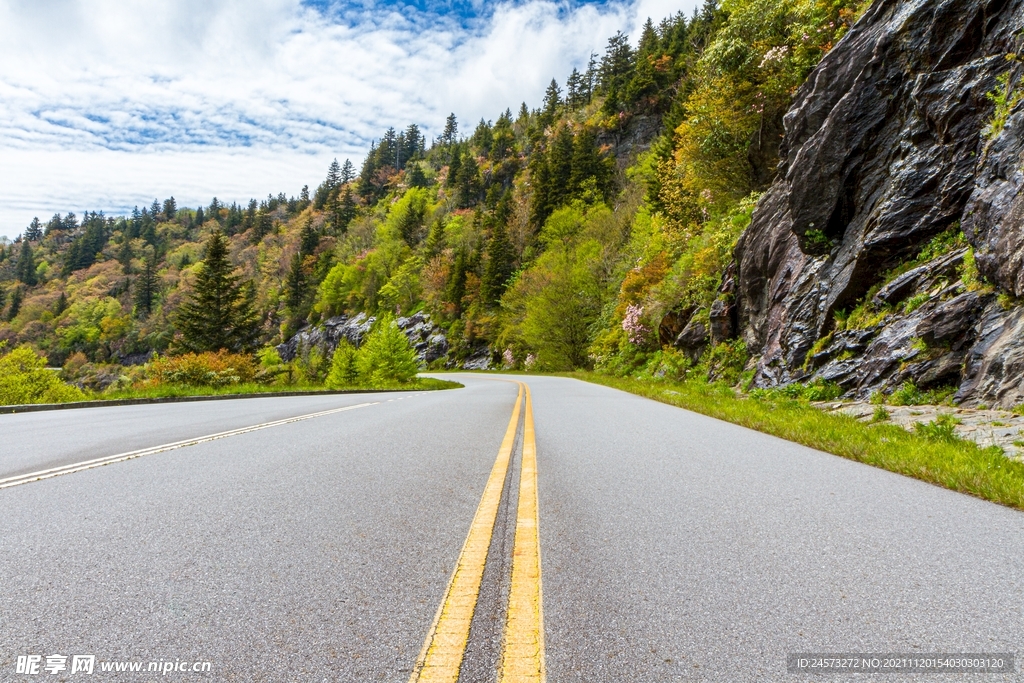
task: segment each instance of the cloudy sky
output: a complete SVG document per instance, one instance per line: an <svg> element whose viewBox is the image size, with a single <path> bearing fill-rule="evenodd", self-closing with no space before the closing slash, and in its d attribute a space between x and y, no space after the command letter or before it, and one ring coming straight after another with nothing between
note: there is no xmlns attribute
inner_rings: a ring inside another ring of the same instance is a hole
<svg viewBox="0 0 1024 683"><path fill-rule="evenodd" d="M174 195L180 205L207 204L214 195L229 202L281 192L296 196L303 185L317 186L334 156L359 164L371 142L388 127L416 123L435 136L451 111L466 129L524 101L536 107L552 75L562 83L573 66L584 66L591 51L602 51L608 37L620 29L634 36L648 15L656 21L681 10L690 15L697 0L607 0L603 2L512 0L503 2L424 0L410 2L297 0L0 0L0 236L16 237L35 215L44 220L56 212L100 210L116 214Z"/></svg>

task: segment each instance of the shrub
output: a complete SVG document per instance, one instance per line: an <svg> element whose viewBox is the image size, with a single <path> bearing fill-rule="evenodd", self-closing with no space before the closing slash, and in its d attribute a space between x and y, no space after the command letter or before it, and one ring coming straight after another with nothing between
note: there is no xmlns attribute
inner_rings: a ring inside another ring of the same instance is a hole
<svg viewBox="0 0 1024 683"><path fill-rule="evenodd" d="M924 395L913 382L907 381L902 384L889 396L888 403L894 406L904 406L919 405L924 402Z"/></svg>
<svg viewBox="0 0 1024 683"><path fill-rule="evenodd" d="M723 342L707 350L696 367L698 375L706 377L708 381L725 383L729 385L735 385L740 381L743 370L749 357L745 344L742 340L735 340L730 342Z"/></svg>
<svg viewBox="0 0 1024 683"><path fill-rule="evenodd" d="M955 426L962 423L960 420L949 414L939 414L933 421L926 423L919 423L915 424L915 431L923 436L932 440L939 441L954 442L959 439L955 431Z"/></svg>
<svg viewBox="0 0 1024 683"><path fill-rule="evenodd" d="M83 400L87 397L77 388L66 384L61 381L57 372L47 368L45 360L29 347L21 346L0 357L0 405L55 403ZM0 353L5 344L0 343Z"/></svg>
<svg viewBox="0 0 1024 683"><path fill-rule="evenodd" d="M876 405L872 418L872 422L884 422L890 420L890 415L887 409L882 405Z"/></svg>
<svg viewBox="0 0 1024 683"><path fill-rule="evenodd" d="M413 348L391 314L380 317L356 355L356 364L362 382L378 385L384 385L396 383L406 383L413 379L419 370L419 363Z"/></svg>
<svg viewBox="0 0 1024 683"><path fill-rule="evenodd" d="M252 356L244 354L236 354L222 350L217 352L189 353L177 356L155 357L146 367L146 373L151 383L157 385L161 384L197 387L219 387L253 382L262 379L258 364Z"/></svg>
<svg viewBox="0 0 1024 683"><path fill-rule="evenodd" d="M338 345L332 357L331 368L325 382L326 388L335 389L359 385L359 372L356 361L357 351L348 341L343 339Z"/></svg>

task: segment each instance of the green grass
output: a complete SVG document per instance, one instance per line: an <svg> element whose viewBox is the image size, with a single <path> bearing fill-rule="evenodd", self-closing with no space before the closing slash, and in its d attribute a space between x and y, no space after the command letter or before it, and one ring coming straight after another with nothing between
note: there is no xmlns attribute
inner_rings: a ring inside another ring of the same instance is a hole
<svg viewBox="0 0 1024 683"><path fill-rule="evenodd" d="M622 390L773 435L820 450L1011 507L1024 510L1024 464L1006 458L998 447L983 448L972 442L958 439L944 440L946 428L939 429L943 434L916 434L891 424L865 424L847 415L827 413L795 400L741 398L731 388L715 384L652 382L606 376L587 372L576 372L568 376Z"/></svg>
<svg viewBox="0 0 1024 683"><path fill-rule="evenodd" d="M187 397L238 395L246 395L281 392L313 392L326 390L324 386L269 385L252 383L218 387L198 387L167 385L142 389L130 389L90 394L89 400L118 400ZM414 391L460 388L464 386L456 382L424 377L419 377L405 384L398 384L363 386L355 386L338 389L338 391L354 390L365 391L388 390L405 390Z"/></svg>

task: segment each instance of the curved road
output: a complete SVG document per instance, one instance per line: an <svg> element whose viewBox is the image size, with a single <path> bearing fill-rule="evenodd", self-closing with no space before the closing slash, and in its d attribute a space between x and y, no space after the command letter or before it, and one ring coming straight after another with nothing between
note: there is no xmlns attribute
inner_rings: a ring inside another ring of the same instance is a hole
<svg viewBox="0 0 1024 683"><path fill-rule="evenodd" d="M517 385L494 376L464 375L465 390L256 399L0 415L0 481L107 456L343 408L338 411L0 489L0 680L408 681L414 674L470 530L517 403ZM1017 653L1024 633L1024 514L611 389L562 378L522 377L532 392L543 591L543 651L548 681L852 681L849 676L788 673L789 653ZM489 548L459 681L496 680L515 547L519 542L523 443L532 443L520 418L507 474L501 470ZM878 674L856 680L953 681L957 675ZM146 673L147 665L189 667L209 661L209 672ZM70 673L73 655L95 655L95 674ZM141 662L141 673L102 673L100 664ZM52 654L67 656L66 667L52 675L42 669ZM972 675L969 680L1022 681L1017 673ZM35 661L39 674L17 673Z"/></svg>

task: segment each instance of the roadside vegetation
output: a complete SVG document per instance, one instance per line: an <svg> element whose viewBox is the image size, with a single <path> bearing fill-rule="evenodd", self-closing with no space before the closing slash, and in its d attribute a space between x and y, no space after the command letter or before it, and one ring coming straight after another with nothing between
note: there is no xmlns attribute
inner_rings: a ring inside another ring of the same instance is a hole
<svg viewBox="0 0 1024 683"><path fill-rule="evenodd" d="M628 377L615 377L589 372L576 372L570 376L622 390L753 429L830 453L1004 505L1024 510L1024 463L1006 458L1001 449L995 447L983 448L972 442L959 439L953 434L954 418L944 416L911 432L880 420L873 424L865 424L849 416L822 412L809 404L806 399L790 398L780 392L745 397L726 384L696 381L644 380Z"/></svg>

